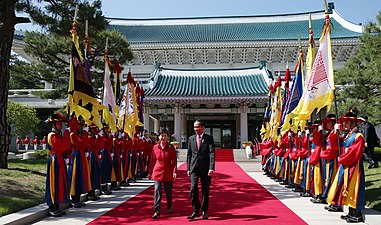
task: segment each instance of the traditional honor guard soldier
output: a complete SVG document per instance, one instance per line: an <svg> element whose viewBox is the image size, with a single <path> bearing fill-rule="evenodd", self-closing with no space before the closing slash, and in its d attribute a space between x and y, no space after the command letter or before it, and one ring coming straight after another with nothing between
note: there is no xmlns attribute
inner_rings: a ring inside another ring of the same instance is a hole
<svg viewBox="0 0 381 225"><path fill-rule="evenodd" d="M99 199L99 198L100 197L95 195L95 190L99 190L101 189L100 170L100 161L99 161L101 142L100 138L98 136L99 130L97 126L93 123L89 126L89 146L88 150L89 154L89 159L88 157L90 168L90 178L92 190L91 189L88 193L89 200L95 201Z"/></svg>
<svg viewBox="0 0 381 225"><path fill-rule="evenodd" d="M26 152L28 149L30 140L28 136L26 136L23 140L23 144L25 147Z"/></svg>
<svg viewBox="0 0 381 225"><path fill-rule="evenodd" d="M115 135L114 139L113 140L113 159L112 157L113 166L115 173L115 181L111 181L111 186L112 190L121 190L120 184L122 183L124 179L125 179L121 162L122 151L124 146L124 132L120 129Z"/></svg>
<svg viewBox="0 0 381 225"><path fill-rule="evenodd" d="M66 174L67 172L63 154L70 146L70 142L69 131L67 130L62 134L61 130L62 128L62 121L67 120L59 114L53 114L49 120L52 126L52 130L48 136L48 141L47 148L50 152L50 156L48 162L46 182L46 188L45 199L49 207L49 213L51 216L58 217L67 214L59 209L59 205L63 203L69 203L70 201L68 184L67 183Z"/></svg>
<svg viewBox="0 0 381 225"><path fill-rule="evenodd" d="M87 204L81 203L80 198L81 194L87 194L91 189L90 176L88 162L86 155L86 151L89 145L88 128L84 128L84 121L80 119L78 121L75 117L69 122L71 131L70 136L71 143L74 150L73 150L71 158L71 165L69 166L68 177L70 189L70 194L72 198L72 202L74 207L79 208Z"/></svg>
<svg viewBox="0 0 381 225"><path fill-rule="evenodd" d="M295 184L294 181L297 166L298 158L298 151L299 153L298 147L297 149L295 144L294 146L294 141L293 141L295 134L289 133L290 135L289 142L288 146L290 146L289 149L289 172L289 184L285 187L289 187L291 184L294 188L291 190L295 192L299 192L303 191L301 187L300 189L300 186Z"/></svg>
<svg viewBox="0 0 381 225"><path fill-rule="evenodd" d="M113 193L110 191L111 185L110 187L111 183L112 163L111 154L113 142L113 136L110 132L110 130L109 126L105 123L103 123L103 127L101 132L100 134L100 138L102 143L101 152L101 159L100 163L101 173L101 183L102 193L106 195L109 195Z"/></svg>
<svg viewBox="0 0 381 225"><path fill-rule="evenodd" d="M16 141L16 150L19 151L21 142L21 140L19 136L17 136Z"/></svg>
<svg viewBox="0 0 381 225"><path fill-rule="evenodd" d="M311 166L311 181L312 179L311 186L311 193L313 197L310 202L317 203L322 203L326 201L322 199L323 189L323 182L324 178L323 173L323 165L322 160L320 156L323 146L323 139L325 142L325 139L322 133L323 128L322 128L320 120L315 120L313 126L314 126L312 134L312 138L311 153L309 163Z"/></svg>
<svg viewBox="0 0 381 225"><path fill-rule="evenodd" d="M124 133L123 142L120 144L124 145L122 147L121 160L121 164L123 176L123 180L124 179L121 184L123 186L128 186L129 184L128 178L129 162L130 162L129 151L130 150L132 145L132 141L128 134L125 131Z"/></svg>
<svg viewBox="0 0 381 225"><path fill-rule="evenodd" d="M362 156L365 145L365 139L362 133L360 133L357 124L361 121L354 112L348 112L339 119L339 121L342 125L344 130L343 141L340 151L340 155L338 158L338 162L340 166L328 194L327 201L331 204L337 204L338 206L345 205L349 206L349 212L347 215L343 215L340 217L350 223L363 222L361 211L365 208L365 177Z"/></svg>
<svg viewBox="0 0 381 225"><path fill-rule="evenodd" d="M45 135L42 140L40 142L43 150L46 149L47 140Z"/></svg>
<svg viewBox="0 0 381 225"><path fill-rule="evenodd" d="M325 202L331 185L336 174L338 165L337 162L338 152L338 136L339 124L335 124L336 118L336 114L329 114L322 120L323 128L327 132L325 145L320 155L323 160L323 170L325 175L325 179L323 181L323 192L321 202ZM334 211L334 209L335 205L325 206L325 209ZM340 208L335 208L335 209L339 209Z"/></svg>
<svg viewBox="0 0 381 225"><path fill-rule="evenodd" d="M32 145L33 145L35 152L38 148L38 143L39 141L37 136L34 136L36 137L32 140Z"/></svg>
<svg viewBox="0 0 381 225"><path fill-rule="evenodd" d="M310 138L311 134L310 135L310 130L312 130L314 126L313 126L312 122L308 122L307 124L307 128L304 132L305 134L303 138L302 139L302 149L299 155L303 159L302 164L302 169L300 174L299 175L299 179L301 179L301 186L303 189L303 193L300 194L300 196L305 197L310 197L312 196L311 191L311 181L310 183L311 175L311 167L309 163L311 151L311 142Z"/></svg>

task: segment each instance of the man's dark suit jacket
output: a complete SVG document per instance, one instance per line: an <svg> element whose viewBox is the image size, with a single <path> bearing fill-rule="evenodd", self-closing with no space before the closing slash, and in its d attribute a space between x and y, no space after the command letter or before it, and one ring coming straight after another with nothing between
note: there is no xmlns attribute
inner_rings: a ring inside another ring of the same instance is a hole
<svg viewBox="0 0 381 225"><path fill-rule="evenodd" d="M204 133L201 142L200 149L197 149L197 134L193 135L194 136L189 137L188 143L187 160L187 169L192 174L197 166L201 174L207 174L209 170L215 170L215 150L214 141L213 137L209 135Z"/></svg>
<svg viewBox="0 0 381 225"><path fill-rule="evenodd" d="M377 145L377 141L378 137L377 136L374 125L368 122L367 121L364 125L364 137L368 145L368 147L375 147Z"/></svg>

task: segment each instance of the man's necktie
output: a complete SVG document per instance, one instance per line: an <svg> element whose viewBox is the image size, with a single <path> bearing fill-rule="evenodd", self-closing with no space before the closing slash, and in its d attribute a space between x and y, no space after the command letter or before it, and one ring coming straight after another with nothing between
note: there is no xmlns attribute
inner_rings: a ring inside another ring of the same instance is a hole
<svg viewBox="0 0 381 225"><path fill-rule="evenodd" d="M200 135L197 135L197 148L199 151L200 147L201 139Z"/></svg>

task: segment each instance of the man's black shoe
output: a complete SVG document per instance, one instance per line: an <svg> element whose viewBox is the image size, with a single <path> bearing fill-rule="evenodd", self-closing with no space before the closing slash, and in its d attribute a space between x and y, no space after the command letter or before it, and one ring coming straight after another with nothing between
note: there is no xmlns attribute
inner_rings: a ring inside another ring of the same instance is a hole
<svg viewBox="0 0 381 225"><path fill-rule="evenodd" d="M318 197L317 198L313 198L309 200L313 203L320 203L325 204L326 203L325 199Z"/></svg>
<svg viewBox="0 0 381 225"><path fill-rule="evenodd" d="M346 215L342 215L339 217L343 220L347 220L347 219L352 217L352 216L348 214Z"/></svg>
<svg viewBox="0 0 381 225"><path fill-rule="evenodd" d="M304 192L306 193L301 194L301 197L312 197L312 194L308 192Z"/></svg>
<svg viewBox="0 0 381 225"><path fill-rule="evenodd" d="M188 215L188 219L193 219L197 217L200 217L200 213L198 212L193 212L189 217Z"/></svg>
<svg viewBox="0 0 381 225"><path fill-rule="evenodd" d="M303 192L303 188L297 187L291 190L294 192Z"/></svg>
<svg viewBox="0 0 381 225"><path fill-rule="evenodd" d="M203 210L202 215L203 219L208 219L209 217L209 215L204 211Z"/></svg>
<svg viewBox="0 0 381 225"><path fill-rule="evenodd" d="M55 217L61 217L63 215L60 210L54 211L50 211L49 209L49 215Z"/></svg>
<svg viewBox="0 0 381 225"><path fill-rule="evenodd" d="M330 212L342 212L343 211L341 207L339 206L329 206L327 210Z"/></svg>
<svg viewBox="0 0 381 225"><path fill-rule="evenodd" d="M98 196L93 196L89 197L89 200L92 201L96 201L100 199L100 197Z"/></svg>
<svg viewBox="0 0 381 225"><path fill-rule="evenodd" d="M347 218L346 221L346 222L351 223L353 223L364 222L362 216L357 216L359 217L355 216L351 216Z"/></svg>

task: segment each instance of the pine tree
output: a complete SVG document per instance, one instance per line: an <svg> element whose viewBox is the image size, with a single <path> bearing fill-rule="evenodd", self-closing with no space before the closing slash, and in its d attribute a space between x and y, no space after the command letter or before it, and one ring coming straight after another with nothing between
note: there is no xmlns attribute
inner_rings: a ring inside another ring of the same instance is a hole
<svg viewBox="0 0 381 225"><path fill-rule="evenodd" d="M19 1L15 0L0 0L0 168L8 168L7 159L9 148L10 131L11 129L7 122L7 110L9 82L9 67L11 55L11 49L14 35L15 25L19 23L24 23L29 22L28 18L17 17L15 13L16 6Z"/></svg>
<svg viewBox="0 0 381 225"><path fill-rule="evenodd" d="M105 47L106 37L109 37L108 54L111 60L115 57L119 57L121 62L132 59L132 53L125 37L115 30L108 30L108 22L102 13L100 0L90 2L86 0L69 0L51 1L46 0L44 5L25 6L32 20L48 32L26 32L24 39L24 51L39 60L30 64L16 64L12 67L12 71L16 75L23 71L30 71L23 76L34 78L39 77L39 79L53 84L56 91L52 93L42 93L41 97L54 98L66 98L67 94L69 77L69 59L71 52L71 40L70 31L72 24L76 5L79 6L77 21L77 30L78 36L84 40L80 42L82 51L84 48L85 26L85 21L88 20L88 30L90 46L92 51L88 58L89 62L92 67L92 74L94 89L101 89L103 85L102 82L103 78L104 62L103 56Z"/></svg>
<svg viewBox="0 0 381 225"><path fill-rule="evenodd" d="M377 17L378 22L366 24L364 35L360 39L361 43L357 54L348 60L343 68L336 73L336 83L339 87L337 92L338 96L339 108L340 116L350 109L357 109L360 115L368 115L370 121L374 123L381 123L381 31L380 27L381 21L381 13L379 13Z"/></svg>

